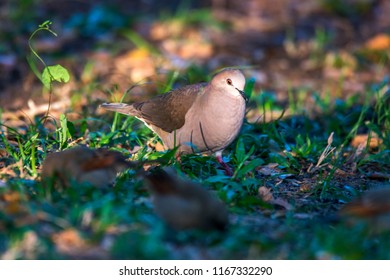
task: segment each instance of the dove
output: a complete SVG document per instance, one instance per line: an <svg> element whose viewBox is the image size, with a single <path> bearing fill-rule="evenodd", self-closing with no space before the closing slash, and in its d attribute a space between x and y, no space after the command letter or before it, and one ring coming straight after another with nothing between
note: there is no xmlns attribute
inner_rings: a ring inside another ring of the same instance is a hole
<svg viewBox="0 0 390 280"><path fill-rule="evenodd" d="M43 163L41 177L44 184L47 184L51 182L58 183L63 187L69 187L75 184L89 184L99 188L104 188L110 186L114 181L118 173L132 166L132 163L125 161L125 157L120 153L116 151L111 151L103 148L97 149L91 149L84 146L80 146L63 151L52 153L47 156Z"/></svg>
<svg viewBox="0 0 390 280"><path fill-rule="evenodd" d="M201 185L190 180L179 177L172 168L167 167L163 168L155 168L144 175L147 187L151 194L152 200L156 214L170 226L176 230L197 229L208 231L213 230L225 230L228 223L228 212L226 206L217 198L208 191Z"/></svg>
<svg viewBox="0 0 390 280"><path fill-rule="evenodd" d="M245 78L242 72L237 69L225 69L214 76L210 82L188 85L157 96L147 101L130 104L118 103L105 103L100 106L105 109L128 115L134 116L143 122L160 137L166 150L178 147L179 154L198 153L215 154L218 161L229 174L228 166L222 161L222 152L239 134L245 116L246 104L247 99L244 92Z"/></svg>

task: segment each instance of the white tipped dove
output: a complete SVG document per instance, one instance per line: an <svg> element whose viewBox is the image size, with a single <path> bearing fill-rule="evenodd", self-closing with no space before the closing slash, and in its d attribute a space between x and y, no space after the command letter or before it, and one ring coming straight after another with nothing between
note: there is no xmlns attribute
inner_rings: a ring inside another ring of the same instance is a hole
<svg viewBox="0 0 390 280"><path fill-rule="evenodd" d="M202 83L185 86L155 97L147 101L130 104L118 103L105 103L100 106L105 109L136 117L142 121L158 135L167 149L172 149L178 146L179 153L216 153L218 162L222 163L221 155L223 150L235 139L239 132L243 123L247 99L243 90L245 85L245 78L241 71L236 69L226 69L216 74L209 83Z"/></svg>

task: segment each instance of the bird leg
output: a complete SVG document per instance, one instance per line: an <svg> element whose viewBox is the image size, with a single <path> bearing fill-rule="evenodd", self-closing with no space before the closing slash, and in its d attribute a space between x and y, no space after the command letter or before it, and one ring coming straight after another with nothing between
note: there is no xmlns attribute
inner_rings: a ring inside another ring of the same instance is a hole
<svg viewBox="0 0 390 280"><path fill-rule="evenodd" d="M216 151L216 158L218 162L225 171L225 175L229 176L233 176L233 171L231 167L225 162L224 161L222 157L222 151L218 151L217 153Z"/></svg>

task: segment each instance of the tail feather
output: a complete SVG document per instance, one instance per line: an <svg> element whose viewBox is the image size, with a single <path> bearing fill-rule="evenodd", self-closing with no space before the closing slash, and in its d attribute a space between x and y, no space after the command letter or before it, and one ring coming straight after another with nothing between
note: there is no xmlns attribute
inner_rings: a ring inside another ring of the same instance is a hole
<svg viewBox="0 0 390 280"><path fill-rule="evenodd" d="M110 111L114 111L120 113L128 115L137 115L135 108L134 109L133 105L129 105L124 103L104 103L99 106L105 109Z"/></svg>

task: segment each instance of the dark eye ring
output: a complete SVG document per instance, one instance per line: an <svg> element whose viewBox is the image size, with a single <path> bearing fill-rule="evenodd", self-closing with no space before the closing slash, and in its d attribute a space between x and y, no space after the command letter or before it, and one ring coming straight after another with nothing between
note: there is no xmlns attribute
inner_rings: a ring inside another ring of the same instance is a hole
<svg viewBox="0 0 390 280"><path fill-rule="evenodd" d="M227 79L226 81L228 85L232 85L232 80L231 79Z"/></svg>

